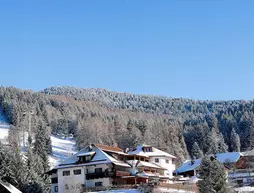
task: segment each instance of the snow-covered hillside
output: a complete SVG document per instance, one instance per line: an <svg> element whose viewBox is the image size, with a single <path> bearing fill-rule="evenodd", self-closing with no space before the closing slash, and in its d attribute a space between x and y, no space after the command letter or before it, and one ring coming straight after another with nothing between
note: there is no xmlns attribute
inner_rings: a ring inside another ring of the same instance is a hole
<svg viewBox="0 0 254 193"><path fill-rule="evenodd" d="M75 148L76 143L74 139L66 138L65 139L59 138L55 136L51 136L52 148L52 156L49 157L50 166L53 167L57 165L60 162L66 159L72 155L76 153ZM0 140L2 143L6 143L7 142L8 134L10 127L10 125L1 108L0 109ZM25 136L26 139L28 135L26 131ZM25 148L21 146L21 147L22 152Z"/></svg>
<svg viewBox="0 0 254 193"><path fill-rule="evenodd" d="M0 109L0 138L1 142L6 142L8 135L8 133L10 125L1 108Z"/></svg>
<svg viewBox="0 0 254 193"><path fill-rule="evenodd" d="M51 140L52 148L53 155L51 156L50 157L50 163L52 168L60 162L68 158L74 154L76 153L76 144L75 140L71 139L72 138L67 138L63 139L55 136L51 136Z"/></svg>

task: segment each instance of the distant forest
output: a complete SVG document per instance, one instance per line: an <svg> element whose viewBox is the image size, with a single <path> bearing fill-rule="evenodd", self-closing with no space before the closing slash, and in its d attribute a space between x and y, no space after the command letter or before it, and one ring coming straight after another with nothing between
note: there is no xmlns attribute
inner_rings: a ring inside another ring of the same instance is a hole
<svg viewBox="0 0 254 193"><path fill-rule="evenodd" d="M254 144L254 101L244 101L240 100L230 101L204 101L176 98L171 98L147 95L140 95L114 92L103 89L86 89L70 87L51 87L39 92L18 89L13 87L0 87L0 105L10 122L17 130L28 127L28 117L26 112L33 111L32 120L32 132L35 133L39 123L44 125L47 129L47 134L61 134L67 136L71 134L75 136L79 148L90 143L100 143L108 145L117 145L122 148L133 147L142 143L150 144L157 147L165 149L170 153L176 156L182 161L187 158L194 158L206 154L229 151L245 151L253 148Z"/></svg>

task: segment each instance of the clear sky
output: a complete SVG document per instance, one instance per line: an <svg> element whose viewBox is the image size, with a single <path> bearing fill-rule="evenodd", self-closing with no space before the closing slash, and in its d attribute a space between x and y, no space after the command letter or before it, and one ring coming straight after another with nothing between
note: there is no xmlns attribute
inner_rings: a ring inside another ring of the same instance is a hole
<svg viewBox="0 0 254 193"><path fill-rule="evenodd" d="M254 0L88 0L31 0L21 1L5 0L0 3L0 85L13 86L37 91L50 86L66 85L89 88L104 88L115 91L159 95L197 99L254 99Z"/></svg>

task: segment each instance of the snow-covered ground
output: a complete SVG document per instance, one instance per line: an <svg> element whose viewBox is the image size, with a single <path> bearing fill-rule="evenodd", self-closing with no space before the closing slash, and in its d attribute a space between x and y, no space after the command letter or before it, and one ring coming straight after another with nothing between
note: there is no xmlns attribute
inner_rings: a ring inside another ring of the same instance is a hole
<svg viewBox="0 0 254 193"><path fill-rule="evenodd" d="M254 192L254 187L246 186L245 187L235 188L234 190L240 193L249 192Z"/></svg>
<svg viewBox="0 0 254 193"><path fill-rule="evenodd" d="M0 140L1 142L5 142L6 141L8 137L9 125L0 125Z"/></svg>
<svg viewBox="0 0 254 193"><path fill-rule="evenodd" d="M154 193L162 193L160 192L167 193L196 193L192 191L179 190L166 188L158 188L154 190ZM127 190L114 190L102 191L97 192L99 193L136 193L140 192L136 189L127 189L129 190L125 189Z"/></svg>
<svg viewBox="0 0 254 193"><path fill-rule="evenodd" d="M5 143L8 137L8 133L10 125L1 108L0 109L0 141L4 143Z"/></svg>
<svg viewBox="0 0 254 193"><path fill-rule="evenodd" d="M63 139L52 135L51 138L52 149L53 155L49 157L49 159L51 167L57 166L56 165L60 162L68 158L77 152L76 149L76 144L75 140L68 138Z"/></svg>
<svg viewBox="0 0 254 193"><path fill-rule="evenodd" d="M60 162L68 158L72 155L76 153L75 149L76 144L75 140L68 138L63 139L52 135L51 137L52 147L52 152L53 152L52 156L49 156L50 167L51 166L52 167L56 166ZM10 125L1 108L0 109L0 140L2 143L6 143L7 141ZM22 141L21 142L21 151L24 151L24 149ZM25 131L25 139L27 139L28 135L27 131L26 133ZM25 140L25 144L26 142L28 140Z"/></svg>

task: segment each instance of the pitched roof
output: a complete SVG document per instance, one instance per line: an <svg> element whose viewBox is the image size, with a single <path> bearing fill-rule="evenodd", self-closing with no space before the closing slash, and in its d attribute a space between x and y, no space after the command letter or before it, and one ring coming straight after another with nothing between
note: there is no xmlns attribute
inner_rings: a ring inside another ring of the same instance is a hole
<svg viewBox="0 0 254 193"><path fill-rule="evenodd" d="M93 145L91 150L90 147L88 147L84 148L70 158L60 163L56 168L61 168L70 167L81 166L98 164L111 163L115 163L113 164L121 166L126 167L130 167L130 165L120 160L117 160L105 152L107 151L111 151L106 147L110 147L111 146L97 145ZM93 154L92 160L90 162L79 164L77 164L78 158L80 156L89 155ZM113 150L117 152L121 152L118 150L122 150L120 148L112 147Z"/></svg>
<svg viewBox="0 0 254 193"><path fill-rule="evenodd" d="M233 163L237 162L240 157L242 154L239 152L228 152L224 153L220 153L216 154L216 158L219 162L223 164L228 163ZM194 170L195 169L200 165L201 161L201 159L197 159L192 161L191 160L187 160L179 167L174 172L181 173Z"/></svg>
<svg viewBox="0 0 254 193"><path fill-rule="evenodd" d="M123 150L122 149L118 147L110 146L100 144L96 144L94 145L102 150L106 151L110 151L123 152Z"/></svg>
<svg viewBox="0 0 254 193"><path fill-rule="evenodd" d="M228 152L226 153L220 153L216 154L216 159L221 163L233 163L237 162L240 157L241 156L243 155L239 152Z"/></svg>
<svg viewBox="0 0 254 193"><path fill-rule="evenodd" d="M150 146L144 144L142 145L137 146L137 148L133 151L128 152L129 155L137 155L149 157L154 157L156 156L161 157L159 156L165 157L176 158L176 157L170 154L158 149L154 147L152 147L152 152L145 152L143 151L143 147L148 147Z"/></svg>

